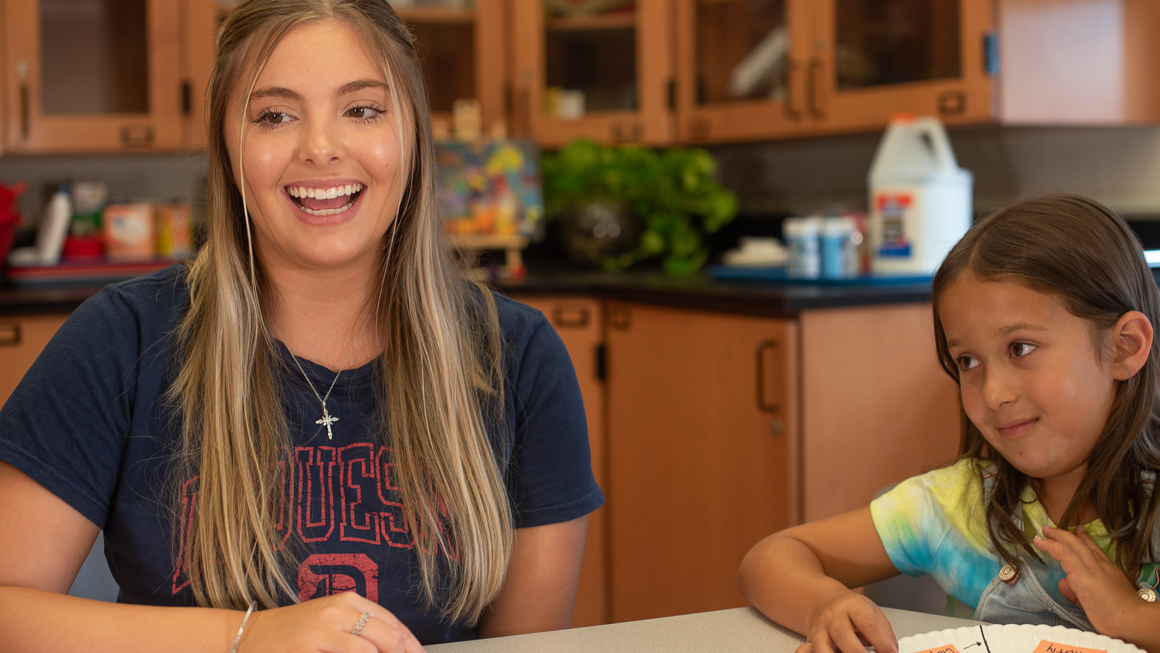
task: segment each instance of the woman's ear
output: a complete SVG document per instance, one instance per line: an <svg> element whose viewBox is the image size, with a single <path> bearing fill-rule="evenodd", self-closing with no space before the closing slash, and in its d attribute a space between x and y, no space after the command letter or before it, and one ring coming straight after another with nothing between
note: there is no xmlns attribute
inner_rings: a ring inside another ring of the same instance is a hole
<svg viewBox="0 0 1160 653"><path fill-rule="evenodd" d="M1122 316L1111 329L1113 349L1113 377L1117 380L1127 380L1136 374L1145 364L1150 353L1154 334L1152 325L1145 315L1137 311L1129 311Z"/></svg>

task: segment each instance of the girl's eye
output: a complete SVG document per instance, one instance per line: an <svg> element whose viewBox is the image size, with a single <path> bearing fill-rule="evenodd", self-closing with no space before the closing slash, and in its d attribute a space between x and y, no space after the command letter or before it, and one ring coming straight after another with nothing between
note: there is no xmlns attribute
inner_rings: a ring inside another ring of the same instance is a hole
<svg viewBox="0 0 1160 653"><path fill-rule="evenodd" d="M349 109L347 113L352 117L364 121L369 121L378 119L383 112L378 108L371 106L357 106Z"/></svg>
<svg viewBox="0 0 1160 653"><path fill-rule="evenodd" d="M291 119L290 115L284 112L269 110L264 110L257 118L254 122L260 126L269 128L282 125L288 123Z"/></svg>
<svg viewBox="0 0 1160 653"><path fill-rule="evenodd" d="M1011 355L1014 357L1020 357L1025 356L1035 350L1037 346L1027 343L1015 343L1010 346Z"/></svg>
<svg viewBox="0 0 1160 653"><path fill-rule="evenodd" d="M957 359L958 366L961 371L965 371L973 368L978 365L978 361L972 357L968 356L962 356Z"/></svg>

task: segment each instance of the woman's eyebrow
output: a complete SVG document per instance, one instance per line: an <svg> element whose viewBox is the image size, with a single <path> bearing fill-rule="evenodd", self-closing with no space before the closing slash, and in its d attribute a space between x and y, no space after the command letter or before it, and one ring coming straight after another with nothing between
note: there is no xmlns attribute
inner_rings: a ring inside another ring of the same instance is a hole
<svg viewBox="0 0 1160 653"><path fill-rule="evenodd" d="M302 95L286 87L265 87L267 88L255 89L250 96L251 101L270 97L287 99L297 101L303 101ZM374 79L359 79L345 84L338 88L334 95L338 97L369 88L377 88L389 91L388 86L385 82Z"/></svg>
<svg viewBox="0 0 1160 653"><path fill-rule="evenodd" d="M374 79L359 79L343 85L336 91L335 96L338 97L369 88L376 88L385 90L389 90L387 84L382 81Z"/></svg>

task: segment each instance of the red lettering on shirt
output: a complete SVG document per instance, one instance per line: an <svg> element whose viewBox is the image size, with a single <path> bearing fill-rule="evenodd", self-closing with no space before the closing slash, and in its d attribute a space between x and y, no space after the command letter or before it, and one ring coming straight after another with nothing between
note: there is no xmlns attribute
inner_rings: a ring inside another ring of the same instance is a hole
<svg viewBox="0 0 1160 653"><path fill-rule="evenodd" d="M371 601L378 602L378 565L365 554L313 554L304 560L299 567L298 580L300 602L348 591L354 591Z"/></svg>

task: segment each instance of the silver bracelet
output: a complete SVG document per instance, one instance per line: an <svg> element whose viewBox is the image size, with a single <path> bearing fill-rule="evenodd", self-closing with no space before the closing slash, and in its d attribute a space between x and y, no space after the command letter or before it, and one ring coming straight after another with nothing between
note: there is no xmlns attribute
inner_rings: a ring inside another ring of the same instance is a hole
<svg viewBox="0 0 1160 653"><path fill-rule="evenodd" d="M251 614L254 610L257 604L257 600L253 600L250 604L245 614L229 653L237 653L237 648L243 633L246 624Z"/></svg>

